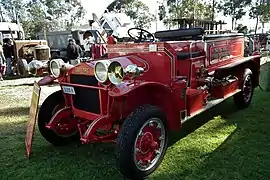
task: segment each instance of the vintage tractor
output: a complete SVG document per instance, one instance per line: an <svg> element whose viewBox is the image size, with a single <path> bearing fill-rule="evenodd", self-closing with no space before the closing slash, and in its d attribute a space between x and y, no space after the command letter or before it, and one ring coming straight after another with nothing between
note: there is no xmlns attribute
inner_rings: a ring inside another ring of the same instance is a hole
<svg viewBox="0 0 270 180"><path fill-rule="evenodd" d="M19 76L25 77L31 74L38 76L48 72L48 63L50 59L50 50L48 46L47 45L47 41L43 40L16 40L14 41L15 57L15 68L16 74L21 75Z"/></svg>
<svg viewBox="0 0 270 180"><path fill-rule="evenodd" d="M53 76L47 76L35 84L30 114L28 131L26 138L26 146L28 158L31 150L34 124L37 116L38 127L41 134L47 141L56 146L62 146L79 140L84 144L98 142L116 142L116 161L120 172L125 176L131 179L141 179L147 177L157 169L163 159L168 145L168 131L181 131L182 124L201 113L229 98L233 97L236 106L240 108L247 108L251 103L254 90L259 84L260 62L261 54L253 54L244 58L244 34L205 34L203 28L190 28L155 32L154 35L143 29L137 29L140 35L130 37L137 43L121 43L108 45L108 58L81 63L73 67L60 60L51 60L49 68ZM57 78L61 90L50 95L42 104L38 113L37 108L40 86L47 84Z"/></svg>

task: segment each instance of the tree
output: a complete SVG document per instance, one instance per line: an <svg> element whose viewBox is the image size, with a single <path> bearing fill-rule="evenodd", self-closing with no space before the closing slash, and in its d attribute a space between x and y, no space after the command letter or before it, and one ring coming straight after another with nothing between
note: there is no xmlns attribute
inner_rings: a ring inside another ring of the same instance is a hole
<svg viewBox="0 0 270 180"><path fill-rule="evenodd" d="M107 9L109 12L114 11L118 11L126 4L130 2L127 0L114 0L111 4L110 3L108 7L107 5Z"/></svg>
<svg viewBox="0 0 270 180"><path fill-rule="evenodd" d="M136 0L129 3L124 6L125 12L134 22L135 26L141 28L145 28L147 29L151 27L151 23L154 19L155 21L155 16L149 12L149 10L148 6L141 2L142 1Z"/></svg>
<svg viewBox="0 0 270 180"><path fill-rule="evenodd" d="M155 16L149 12L149 7L139 0L116 0L112 2L107 8L109 12L114 11L119 12L122 10L123 10L125 14L131 18L134 22L135 26L141 28L146 28L146 29L151 27L151 23L154 19L155 21Z"/></svg>
<svg viewBox="0 0 270 180"><path fill-rule="evenodd" d="M19 16L19 19L24 29L27 38L35 38L38 33L45 30L47 31L62 30L70 30L75 24L79 22L85 13L85 11L78 0L29 0L25 1L19 0L0 0L0 6L6 10L8 15L14 19L13 12L14 8Z"/></svg>
<svg viewBox="0 0 270 180"><path fill-rule="evenodd" d="M85 13L85 11L78 0L45 0L44 4L44 8L46 15L50 18L52 23L54 23L55 29L60 30L70 30L74 25L80 21ZM36 0L31 0L34 1L38 1Z"/></svg>
<svg viewBox="0 0 270 180"><path fill-rule="evenodd" d="M255 32L256 34L258 27L258 23L261 22L264 29L264 24L270 22L270 5L268 1L262 0L256 0L256 2L252 4L249 15L251 19L256 19L256 23Z"/></svg>
<svg viewBox="0 0 270 180"><path fill-rule="evenodd" d="M202 2L195 0L167 0L166 3L162 4L163 8L159 8L163 10L167 5L168 13L169 14L164 15L164 11L162 12L160 12L160 16L162 16L165 24L170 27L176 25L176 22L172 21L174 19L186 18L190 18L203 19L210 20L212 16L212 11L211 6L210 4L206 4L203 2Z"/></svg>
<svg viewBox="0 0 270 180"><path fill-rule="evenodd" d="M3 13L10 19L14 22L16 19L15 13L16 11L17 15L22 16L24 15L24 12L26 7L25 3L24 3L20 0L0 0L0 11L3 10L5 11L1 13Z"/></svg>
<svg viewBox="0 0 270 180"><path fill-rule="evenodd" d="M253 0L225 0L221 2L218 6L219 11L222 11L224 16L231 16L232 20L232 28L233 30L236 25L238 19L239 21L246 13L244 9L246 7L250 5L252 1Z"/></svg>
<svg viewBox="0 0 270 180"><path fill-rule="evenodd" d="M252 6L250 10L249 17L253 19L257 18L256 19L255 32L256 35L257 32L259 20L259 18L262 14L261 7L261 0L256 0L255 4L253 5L252 3Z"/></svg>

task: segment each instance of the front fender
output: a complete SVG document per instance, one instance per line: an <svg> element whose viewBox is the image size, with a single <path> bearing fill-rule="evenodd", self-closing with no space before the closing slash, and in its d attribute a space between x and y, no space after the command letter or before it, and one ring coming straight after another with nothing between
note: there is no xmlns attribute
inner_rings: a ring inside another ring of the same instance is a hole
<svg viewBox="0 0 270 180"><path fill-rule="evenodd" d="M51 75L49 75L42 78L42 79L38 81L38 85L40 86L49 85L47 84L52 84L54 81L55 80L57 79L55 78Z"/></svg>
<svg viewBox="0 0 270 180"><path fill-rule="evenodd" d="M129 83L131 82L126 82L117 87L114 87L109 93L110 96L113 97L117 97L124 96L131 92L132 91L136 90L136 89L148 86L154 86L159 87L163 89L163 87L166 91L170 92L170 90L169 86L167 86L161 83L153 82L141 82L137 81L139 82L135 82Z"/></svg>
<svg viewBox="0 0 270 180"><path fill-rule="evenodd" d="M117 107L123 107L122 113L123 117L127 117L131 113L138 107L145 104L149 104L157 106L161 108L165 112L167 119L169 130L179 130L181 126L180 116L180 112L177 106L177 102L176 102L171 89L169 86L160 83L154 82L143 82L129 83L127 82L118 87L116 87L109 92L110 96L117 99L123 99L120 97L126 97L124 101L119 100L123 104L120 106L118 105Z"/></svg>

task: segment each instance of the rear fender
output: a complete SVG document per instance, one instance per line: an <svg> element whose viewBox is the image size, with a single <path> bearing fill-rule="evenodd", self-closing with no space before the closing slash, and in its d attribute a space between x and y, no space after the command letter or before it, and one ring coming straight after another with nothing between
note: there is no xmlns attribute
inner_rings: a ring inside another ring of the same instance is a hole
<svg viewBox="0 0 270 180"><path fill-rule="evenodd" d="M112 97L118 99L126 99L121 101L122 105L121 113L123 118L126 117L138 107L145 104L149 104L157 106L165 112L167 119L169 130L177 130L181 127L180 114L176 107L177 107L171 90L169 86L166 86L160 83L150 82L141 82L143 83L131 84L124 84L117 88L117 87L108 94Z"/></svg>

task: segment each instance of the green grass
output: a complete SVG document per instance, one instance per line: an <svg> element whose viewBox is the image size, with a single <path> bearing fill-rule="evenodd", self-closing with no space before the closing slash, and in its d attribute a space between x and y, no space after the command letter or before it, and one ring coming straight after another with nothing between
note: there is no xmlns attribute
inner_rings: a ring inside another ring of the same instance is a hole
<svg viewBox="0 0 270 180"><path fill-rule="evenodd" d="M200 179L223 180L244 179L242 180L270 179L270 118L270 93L261 91L258 87L255 92L252 105L247 110L237 110L234 106L232 99L228 100L207 112L198 116L185 124L180 132L171 134L170 142L170 146L167 151L164 161L158 169L149 179L156 179L160 180L171 179L202 180ZM95 144L85 145L78 147L74 144L67 147L60 148L56 148L45 141L37 130L34 138L32 159L26 160L24 143L26 124L29 108L29 100L24 99L22 100L6 95L0 94L0 170L1 180L10 179L33 179L37 180L42 179L54 179L58 180L81 179L113 179L118 180L123 179L115 167L114 156L114 144ZM2 88L12 88L10 87L0 87L0 93ZM264 80L265 76L263 73L262 77Z"/></svg>

